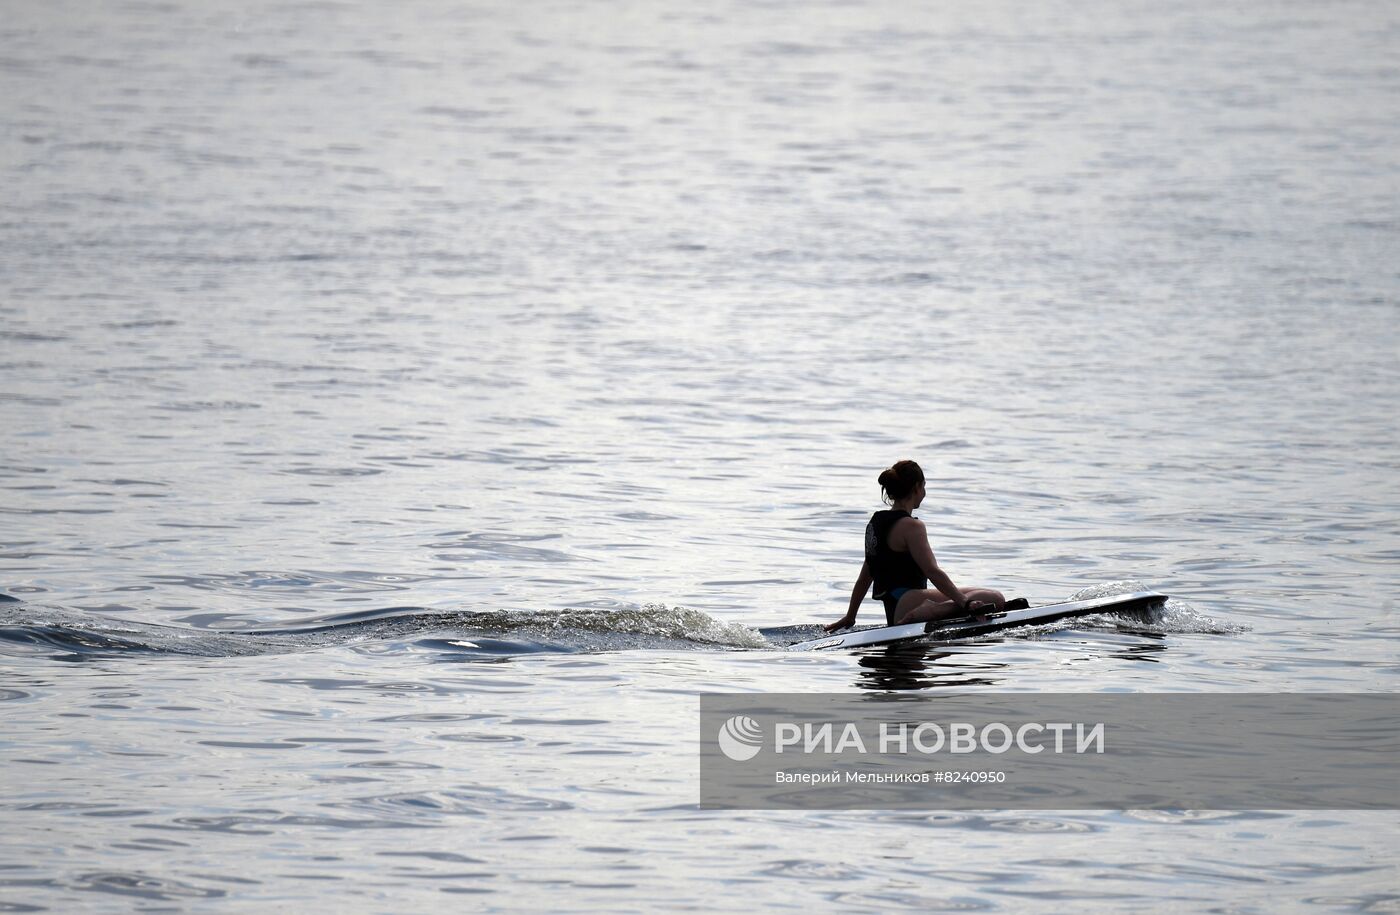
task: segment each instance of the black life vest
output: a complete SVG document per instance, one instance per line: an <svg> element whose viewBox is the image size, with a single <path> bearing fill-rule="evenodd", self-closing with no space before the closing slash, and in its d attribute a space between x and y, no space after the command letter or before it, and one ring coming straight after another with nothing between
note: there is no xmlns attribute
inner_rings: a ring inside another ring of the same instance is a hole
<svg viewBox="0 0 1400 915"><path fill-rule="evenodd" d="M865 555L869 570L873 577L873 595L884 603L888 622L892 623L897 600L889 595L896 588L923 589L928 587L927 579L910 552L893 551L888 544L889 533L899 520L911 516L909 512L902 510L882 510L874 513L867 525L865 537Z"/></svg>

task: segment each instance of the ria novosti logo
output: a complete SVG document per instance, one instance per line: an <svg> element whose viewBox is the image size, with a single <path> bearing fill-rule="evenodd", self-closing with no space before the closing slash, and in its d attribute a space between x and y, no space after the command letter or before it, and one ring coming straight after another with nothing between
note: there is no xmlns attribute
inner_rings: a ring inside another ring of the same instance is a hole
<svg viewBox="0 0 1400 915"><path fill-rule="evenodd" d="M752 718L737 714L725 721L718 733L718 743L723 753L731 760L740 762L750 760L759 753L762 745L762 732L758 723Z"/></svg>

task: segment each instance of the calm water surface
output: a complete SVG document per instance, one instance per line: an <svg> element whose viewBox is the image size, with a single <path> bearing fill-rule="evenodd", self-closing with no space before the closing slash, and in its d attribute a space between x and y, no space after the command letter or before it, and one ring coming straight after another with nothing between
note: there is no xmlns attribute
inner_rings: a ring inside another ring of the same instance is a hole
<svg viewBox="0 0 1400 915"><path fill-rule="evenodd" d="M0 593L0 778L0 911L318 911L749 909L1254 912L1400 910L1400 830L1394 814L1257 812L726 813L697 809L696 696L705 691L1393 691L1398 688L1400 291L1400 15L1391 3L912 5L900 3L425 3L9 3L0 22ZM880 468L908 456L931 478L922 516L953 579L1042 600L1142 584L1175 596L1160 624L1135 628L1104 618L917 651L798 655L757 630L807 637L844 610Z"/></svg>

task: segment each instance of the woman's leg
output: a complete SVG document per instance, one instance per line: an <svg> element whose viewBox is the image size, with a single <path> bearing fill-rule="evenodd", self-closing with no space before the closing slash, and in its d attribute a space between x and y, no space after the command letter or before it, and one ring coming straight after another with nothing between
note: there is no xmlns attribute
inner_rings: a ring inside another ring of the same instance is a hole
<svg viewBox="0 0 1400 915"><path fill-rule="evenodd" d="M899 599L895 613L896 625L937 620L957 615L958 611L953 601L935 589L910 590ZM970 604L991 611L999 611L1004 608L1005 600L1001 593L991 589L973 588L963 590L963 595Z"/></svg>
<svg viewBox="0 0 1400 915"><path fill-rule="evenodd" d="M936 589L910 590L902 596L896 606L895 616L895 625L936 620L957 613L956 608L953 602Z"/></svg>
<svg viewBox="0 0 1400 915"><path fill-rule="evenodd" d="M970 603L976 604L991 605L990 611L997 612L1004 610L1006 601L1002 593L993 589L981 588L964 589L964 594Z"/></svg>

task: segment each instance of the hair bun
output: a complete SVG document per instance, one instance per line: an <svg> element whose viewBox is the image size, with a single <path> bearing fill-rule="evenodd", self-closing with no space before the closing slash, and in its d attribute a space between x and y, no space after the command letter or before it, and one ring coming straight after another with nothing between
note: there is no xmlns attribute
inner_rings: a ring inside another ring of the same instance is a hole
<svg viewBox="0 0 1400 915"><path fill-rule="evenodd" d="M902 460L881 472L878 481L884 491L886 500L891 503L905 497L924 481L924 474L918 464L911 460Z"/></svg>

